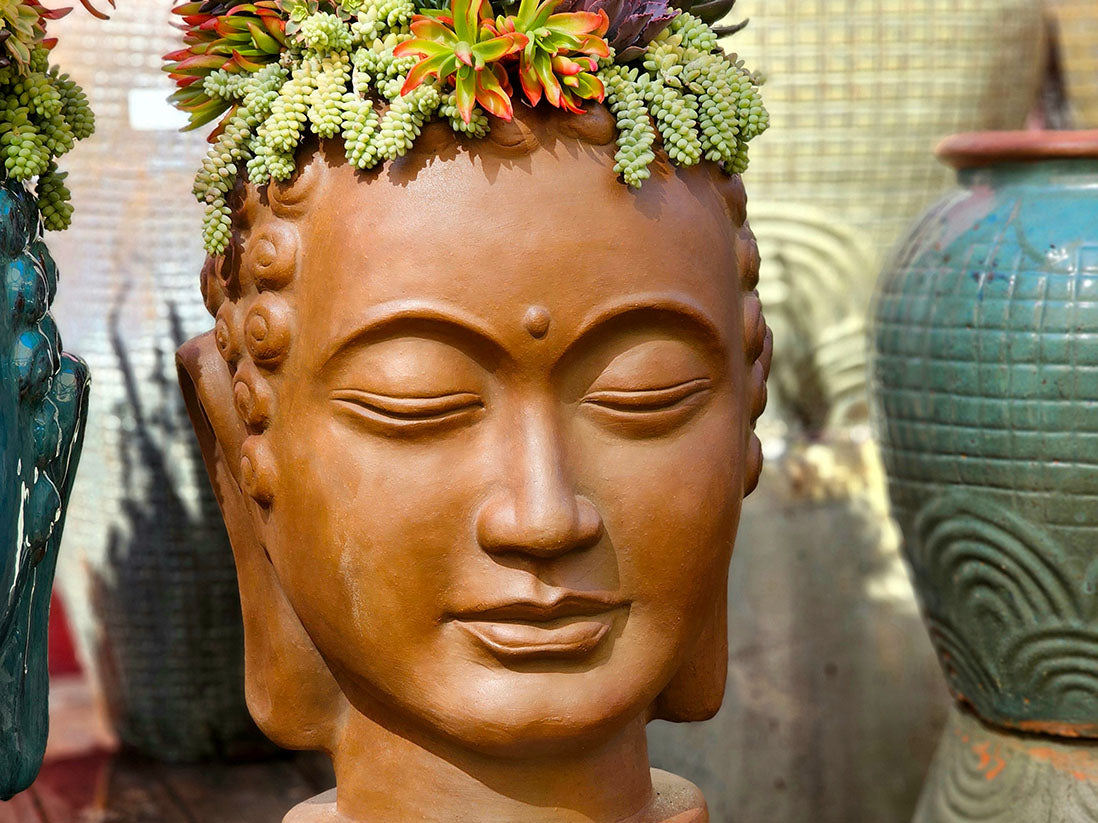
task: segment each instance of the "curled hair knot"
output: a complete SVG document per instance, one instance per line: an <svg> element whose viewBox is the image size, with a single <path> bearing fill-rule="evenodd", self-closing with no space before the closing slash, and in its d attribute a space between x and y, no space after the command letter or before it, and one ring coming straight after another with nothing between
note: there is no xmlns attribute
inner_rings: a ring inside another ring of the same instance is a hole
<svg viewBox="0 0 1098 823"><path fill-rule="evenodd" d="M292 310L286 300L270 292L265 292L257 297L248 311L244 325L246 349L254 362L268 369L276 367L283 361L289 350L291 339Z"/></svg>

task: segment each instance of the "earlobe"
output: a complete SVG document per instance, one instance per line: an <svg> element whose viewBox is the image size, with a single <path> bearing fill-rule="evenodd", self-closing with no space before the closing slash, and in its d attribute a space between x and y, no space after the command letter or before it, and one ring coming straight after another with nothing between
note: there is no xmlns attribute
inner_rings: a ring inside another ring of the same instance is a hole
<svg viewBox="0 0 1098 823"><path fill-rule="evenodd" d="M266 735L286 748L332 750L339 737L347 703L331 674L288 601L256 531L255 500L244 490L240 467L247 452L245 427L235 408L232 379L211 332L187 342L177 353L177 370L187 409L200 445L207 471L226 524L237 568L245 636L246 697L251 714Z"/></svg>
<svg viewBox="0 0 1098 823"><path fill-rule="evenodd" d="M714 604L693 651L658 697L652 711L652 718L676 722L691 722L708 720L718 712L722 704L726 685L728 660L727 621L727 578Z"/></svg>
<svg viewBox="0 0 1098 823"><path fill-rule="evenodd" d="M212 482L220 501L221 495L214 470L238 465L245 432L233 404L231 378L225 362L218 350L214 333L210 332L186 342L178 351L176 357L178 376L186 407L193 426ZM235 472L230 472L236 482Z"/></svg>

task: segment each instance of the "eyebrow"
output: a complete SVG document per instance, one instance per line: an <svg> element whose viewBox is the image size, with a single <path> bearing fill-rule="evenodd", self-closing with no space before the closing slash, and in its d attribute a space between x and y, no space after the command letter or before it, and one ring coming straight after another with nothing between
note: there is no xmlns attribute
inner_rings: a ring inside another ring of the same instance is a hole
<svg viewBox="0 0 1098 823"><path fill-rule="evenodd" d="M700 306L688 297L681 294L660 292L636 295L621 303L597 310L587 317L580 325L580 330L561 355L561 361L591 340L615 325L635 316L650 316L656 325L684 324L706 343L717 348L723 348L725 344L725 335L716 321Z"/></svg>
<svg viewBox="0 0 1098 823"><path fill-rule="evenodd" d="M439 332L461 338L477 347L489 349L493 355L509 359L509 355L493 329L474 316L448 304L417 300L400 300L381 304L372 308L355 326L353 330L338 337L327 346L321 357L319 371L326 369L332 361L348 350L371 338L382 338L391 327L417 323L429 326Z"/></svg>
<svg viewBox="0 0 1098 823"><path fill-rule="evenodd" d="M475 347L486 348L495 356L509 361L514 360L501 341L501 335L477 317L450 304L423 300L400 300L374 306L355 326L353 330L340 336L327 346L321 357L320 371L345 352L366 340L383 337L392 326L416 323L425 324L443 333L464 339ZM684 295L664 293L637 294L624 301L596 310L582 321L578 332L557 358L558 364L599 334L633 316L650 315L659 326L682 322L707 343L718 348L723 348L725 337L718 325L703 308Z"/></svg>

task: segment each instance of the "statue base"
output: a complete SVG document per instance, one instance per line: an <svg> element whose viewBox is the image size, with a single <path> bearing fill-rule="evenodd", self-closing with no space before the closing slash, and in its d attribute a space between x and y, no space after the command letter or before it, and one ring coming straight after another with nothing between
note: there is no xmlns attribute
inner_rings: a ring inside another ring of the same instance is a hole
<svg viewBox="0 0 1098 823"><path fill-rule="evenodd" d="M652 804L636 815L618 823L709 823L709 815L705 801L699 789L691 782L681 777L653 768L651 772L655 797ZM360 823L340 814L336 806L336 790L332 789L296 806L285 817L282 823Z"/></svg>
<svg viewBox="0 0 1098 823"><path fill-rule="evenodd" d="M1010 732L989 726L967 710L954 706L924 787L913 823L1031 823L1035 821L1098 821L1098 740L1066 738Z"/></svg>

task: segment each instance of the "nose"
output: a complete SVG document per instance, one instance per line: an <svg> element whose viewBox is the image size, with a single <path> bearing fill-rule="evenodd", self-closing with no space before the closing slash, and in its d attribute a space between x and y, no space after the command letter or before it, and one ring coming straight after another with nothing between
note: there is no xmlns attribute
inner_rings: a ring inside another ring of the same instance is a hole
<svg viewBox="0 0 1098 823"><path fill-rule="evenodd" d="M518 423L518 438L507 443L500 456L503 482L482 505L477 518L477 538L482 548L491 553L515 552L542 558L550 558L595 545L602 535L603 521L593 502L577 494L567 467L561 434L548 412L532 413L528 411Z"/></svg>

